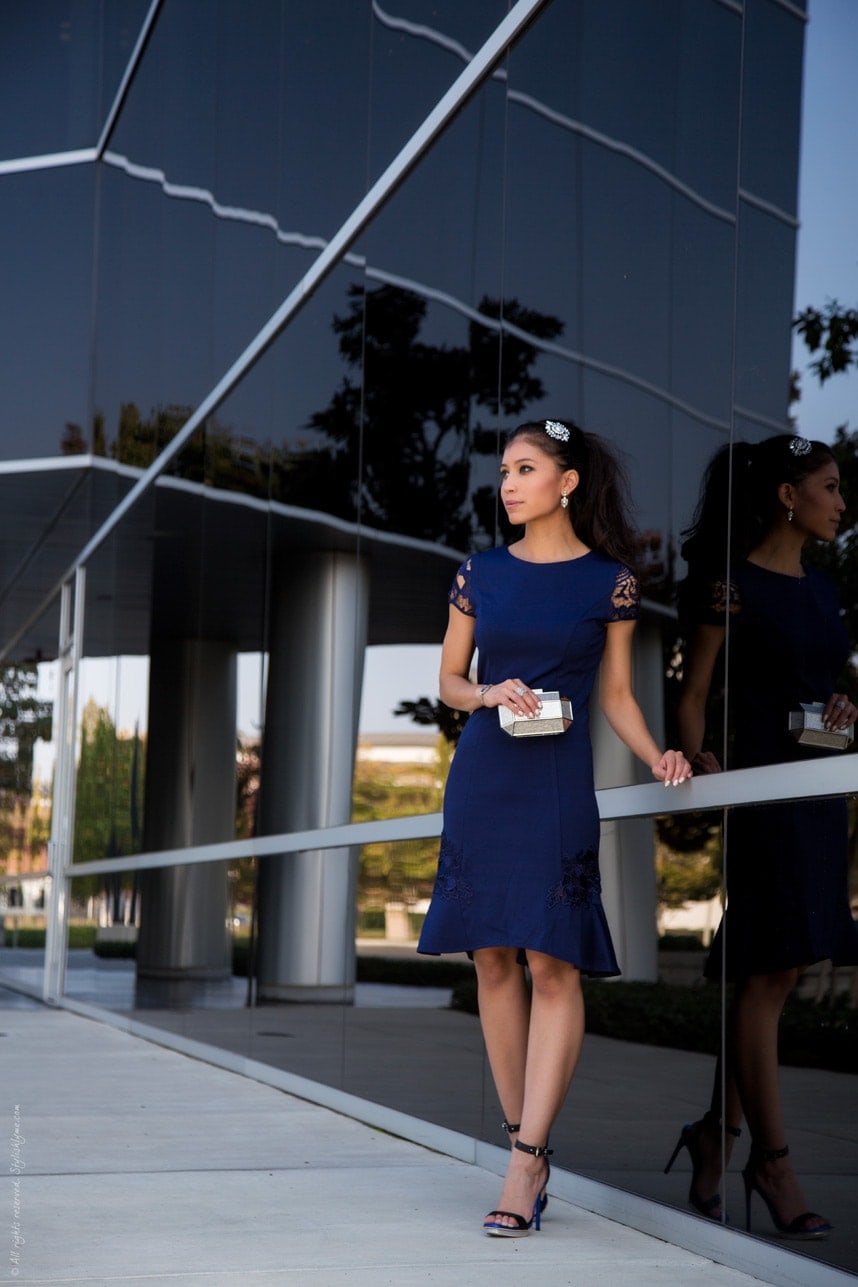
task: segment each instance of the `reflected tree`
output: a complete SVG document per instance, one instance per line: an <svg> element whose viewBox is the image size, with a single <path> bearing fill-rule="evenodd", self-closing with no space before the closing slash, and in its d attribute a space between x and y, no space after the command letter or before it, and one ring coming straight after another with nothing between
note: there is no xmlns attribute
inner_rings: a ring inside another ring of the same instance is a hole
<svg viewBox="0 0 858 1287"><path fill-rule="evenodd" d="M449 762L449 748L439 739L437 762L433 764L413 763L394 765L358 759L354 775L352 821L359 822L440 811L443 792L443 782ZM423 840L380 842L363 846L361 850L358 883L358 900L361 913L368 908L380 908L391 899L409 903L430 895L437 866L437 841L427 837Z"/></svg>
<svg viewBox="0 0 858 1287"><path fill-rule="evenodd" d="M208 485L326 512L425 539L465 548L495 538L496 487L480 479L479 463L497 455L499 417L518 420L546 393L535 367L539 352L527 338L552 340L564 331L559 318L524 307L518 300L482 298L477 310L487 321L468 321L461 345L426 340L428 304L424 299L401 288L385 285L369 292L359 285L350 288L345 312L334 316L332 326L348 372L325 408L311 415L302 432L278 448L253 436L242 436L212 417L195 433L166 471ZM121 404L115 429L111 434L100 410L93 417L89 450L136 468L147 469L188 420L192 408L178 404L153 407L146 415L131 401ZM82 427L68 422L61 435L60 451L68 456L88 450Z"/></svg>
<svg viewBox="0 0 858 1287"><path fill-rule="evenodd" d="M457 743L468 717L467 713L452 709L441 701L422 696L415 701L402 700L393 712L394 716L407 716L415 723L423 727L434 726L438 728L446 743L451 747Z"/></svg>
<svg viewBox="0 0 858 1287"><path fill-rule="evenodd" d="M79 757L76 782L74 830L74 861L84 862L139 853L142 846L143 775L145 759L139 734L125 735L117 731L108 709L90 699L85 705L81 719ZM108 875L104 877L83 878L75 891L85 896L103 892L113 922L123 920L122 889L133 889L132 876Z"/></svg>
<svg viewBox="0 0 858 1287"><path fill-rule="evenodd" d="M0 672L0 845L2 849L3 870L8 873L37 869L44 865L44 856L50 829L50 803L48 785L33 782L34 747L37 740L50 741L52 734L52 703L38 696L38 672L35 664L6 665Z"/></svg>
<svg viewBox="0 0 858 1287"><path fill-rule="evenodd" d="M463 344L428 343L422 336L427 313L427 301L399 288L385 285L368 292L357 286L350 288L348 312L333 319L341 354L350 370L326 409L311 416L310 427L323 434L332 445L333 484L358 489L352 500L364 521L429 540L469 549L476 538L475 526L490 534L494 526L494 486L472 487L475 459L497 454L498 430L484 426L481 413L493 421L500 415L520 418L529 404L543 396L544 388L534 369L538 351L531 344L502 328L507 323L538 338L555 339L564 327L559 319L524 308L518 301L483 298L478 309L492 324L469 323Z"/></svg>
<svg viewBox="0 0 858 1287"><path fill-rule="evenodd" d="M722 845L721 814L717 812L690 812L656 818L656 874L658 903L661 907L679 908L690 902L708 900L720 892L722 876Z"/></svg>
<svg viewBox="0 0 858 1287"><path fill-rule="evenodd" d="M36 739L50 741L52 734L52 702L38 697L38 673L36 665L6 665L0 672L0 790L27 797L32 792L33 754Z"/></svg>

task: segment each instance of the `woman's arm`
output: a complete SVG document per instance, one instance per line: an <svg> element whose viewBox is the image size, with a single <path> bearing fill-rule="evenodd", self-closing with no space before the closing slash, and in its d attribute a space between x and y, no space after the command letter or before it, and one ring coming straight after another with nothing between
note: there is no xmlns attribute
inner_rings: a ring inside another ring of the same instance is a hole
<svg viewBox="0 0 858 1287"><path fill-rule="evenodd" d="M651 770L654 776L666 785L678 783L691 776L691 769L682 753L672 750L662 752L655 742L647 726L631 688L631 656L634 621L619 621L608 624L600 674L600 705L610 725L621 739Z"/></svg>
<svg viewBox="0 0 858 1287"><path fill-rule="evenodd" d="M724 627L705 624L696 627L687 650L684 666L684 677L677 712L677 723L680 742L685 754L697 770L705 772L720 771L721 767L714 755L702 752L705 729L705 711L716 660L724 642L726 631Z"/></svg>
<svg viewBox="0 0 858 1287"><path fill-rule="evenodd" d="M468 677L474 652L474 618L463 613L451 604L447 629L443 640L439 682L440 699L449 707L455 710L471 712L482 704L479 694L479 686L470 681Z"/></svg>

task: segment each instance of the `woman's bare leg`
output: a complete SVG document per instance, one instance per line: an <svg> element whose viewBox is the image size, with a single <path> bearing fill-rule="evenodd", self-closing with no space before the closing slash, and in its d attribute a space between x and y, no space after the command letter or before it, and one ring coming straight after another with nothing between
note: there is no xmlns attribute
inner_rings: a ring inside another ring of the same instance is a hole
<svg viewBox="0 0 858 1287"><path fill-rule="evenodd" d="M523 1071L520 1118L521 1128L518 1138L525 1143L543 1147L565 1099L580 1052L584 1029L584 1010L579 971L573 966L540 953L527 953L533 983ZM537 1197L545 1181L546 1167L543 1159L515 1150L511 1154L498 1209L516 1212L529 1220ZM480 981L481 1013L484 993L489 999L488 1014L483 1026L495 1081L505 1112L514 1111L518 1101L508 1104L503 1094L513 1094L514 1079L520 1067L509 1053L505 1059L498 1058L505 1048L504 1040L493 1030L504 1021L504 1011L494 1005L493 989ZM499 1223L514 1225L515 1221L499 1218ZM495 1073L496 1065L500 1067L502 1084Z"/></svg>
<svg viewBox="0 0 858 1287"><path fill-rule="evenodd" d="M798 981L801 970L792 969L776 973L750 976L738 984L731 1014L731 1052L736 1081L752 1138L754 1153L751 1164L753 1173L783 1222L787 1224L809 1210L789 1157L765 1160L759 1156L762 1152L779 1150L787 1144L782 1108L777 1050L778 1027L784 1004ZM807 1229L826 1223L823 1217L807 1223Z"/></svg>
<svg viewBox="0 0 858 1287"><path fill-rule="evenodd" d="M743 1113L737 1085L731 1071L732 1063L719 1057L716 1064L710 1106L705 1117L694 1126L695 1150L693 1157L694 1170L692 1189L697 1199L704 1204L721 1191L723 1173L729 1165L737 1130L741 1127ZM722 1218L721 1207L715 1206L707 1213L714 1221Z"/></svg>
<svg viewBox="0 0 858 1287"><path fill-rule="evenodd" d="M520 1123L523 1102L530 1005L523 967L517 963L517 950L508 948L485 948L473 952L478 984L479 1015L488 1058L497 1094L506 1120L511 1123Z"/></svg>

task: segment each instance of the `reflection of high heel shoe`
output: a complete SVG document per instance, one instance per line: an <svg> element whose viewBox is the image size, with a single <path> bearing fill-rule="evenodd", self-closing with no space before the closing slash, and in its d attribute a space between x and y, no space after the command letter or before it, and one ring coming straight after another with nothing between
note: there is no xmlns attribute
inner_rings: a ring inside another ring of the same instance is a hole
<svg viewBox="0 0 858 1287"><path fill-rule="evenodd" d="M550 1164L546 1158L546 1164L547 1170L545 1183L540 1198L540 1209L543 1214L548 1204L547 1186L550 1178ZM505 1120L501 1124L502 1130L508 1134L517 1134L520 1129L520 1123L512 1124Z"/></svg>
<svg viewBox="0 0 858 1287"><path fill-rule="evenodd" d="M706 1126L721 1131L721 1122L710 1110L697 1122L683 1126L678 1141L664 1170L665 1175L669 1172L682 1148L687 1148L692 1167L692 1177L688 1195L688 1202L698 1213L721 1223L722 1218L720 1193L717 1193L708 1198L701 1198L697 1188L697 1178L703 1164L700 1142L701 1135ZM736 1139L741 1135L741 1128L725 1126L724 1131Z"/></svg>
<svg viewBox="0 0 858 1287"><path fill-rule="evenodd" d="M545 1192L550 1172L550 1166L547 1156L554 1151L544 1146L527 1145L516 1139L514 1147L533 1156L545 1158L546 1172L544 1182L534 1201L533 1211L530 1220L517 1213L496 1209L489 1212L483 1227L485 1233L490 1236L517 1238L527 1236L532 1228L539 1232L541 1227L541 1213L547 1200ZM494 1217L506 1217L516 1222L514 1226L505 1225L490 1219Z"/></svg>
<svg viewBox="0 0 858 1287"><path fill-rule="evenodd" d="M751 1195L755 1190L764 1202L777 1232L783 1237L798 1240L821 1240L826 1238L833 1228L832 1224L816 1213L808 1211L796 1216L792 1221L786 1222L781 1218L771 1199L762 1188L755 1172L755 1166L759 1163L779 1160L789 1155L788 1146L774 1150L759 1150L752 1144L751 1152L747 1163L741 1174L744 1182L746 1205L746 1229L750 1232L751 1222ZM808 1227L809 1221L823 1221L823 1223Z"/></svg>

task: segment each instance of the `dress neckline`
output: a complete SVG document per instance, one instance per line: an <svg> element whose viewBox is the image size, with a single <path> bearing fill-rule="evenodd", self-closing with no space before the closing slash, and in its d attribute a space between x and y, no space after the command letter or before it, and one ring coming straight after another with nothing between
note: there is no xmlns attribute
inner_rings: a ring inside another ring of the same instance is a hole
<svg viewBox="0 0 858 1287"><path fill-rule="evenodd" d="M766 574L788 580L799 584L808 579L808 569L802 564L802 570L800 574L784 572L768 568L749 559L744 560L746 565Z"/></svg>
<svg viewBox="0 0 858 1287"><path fill-rule="evenodd" d="M545 561L534 561L520 558L514 554L509 546L504 546L507 555L517 563L525 566L538 567L554 567L561 566L582 561L592 556L596 552L593 550L588 550L583 554L568 559Z"/></svg>

